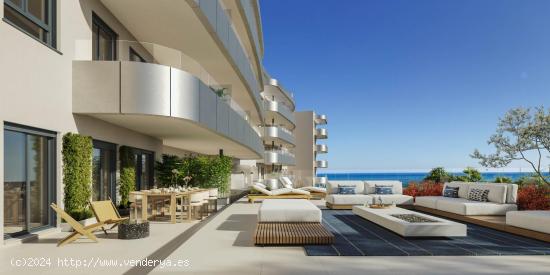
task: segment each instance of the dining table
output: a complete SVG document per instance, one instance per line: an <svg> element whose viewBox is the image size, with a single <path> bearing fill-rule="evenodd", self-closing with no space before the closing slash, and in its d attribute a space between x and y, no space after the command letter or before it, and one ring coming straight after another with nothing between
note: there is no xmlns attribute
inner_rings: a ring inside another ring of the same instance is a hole
<svg viewBox="0 0 550 275"><path fill-rule="evenodd" d="M208 190L206 189L192 189L194 190L180 191L172 191L156 192L149 190L134 191L132 194L141 196L142 214L142 220L146 221L149 217L148 212L148 201L165 200L169 200L170 202L169 206L170 220L171 223L176 223L177 205L177 200L182 199L183 201L187 201L187 220L189 221L192 219L191 214L190 200L189 199L190 195L199 192L203 192ZM152 214L154 213L152 210Z"/></svg>

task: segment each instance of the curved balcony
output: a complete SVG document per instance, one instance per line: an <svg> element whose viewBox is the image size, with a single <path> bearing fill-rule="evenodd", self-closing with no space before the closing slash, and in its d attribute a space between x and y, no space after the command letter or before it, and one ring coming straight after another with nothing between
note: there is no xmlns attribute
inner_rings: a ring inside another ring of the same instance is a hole
<svg viewBox="0 0 550 275"><path fill-rule="evenodd" d="M268 127L264 127L264 134L263 139L265 144L270 144L273 142L284 145L286 147L294 147L295 145L295 139L293 134L289 131L281 127L273 126L266 126Z"/></svg>
<svg viewBox="0 0 550 275"><path fill-rule="evenodd" d="M218 0L159 1L137 0L99 0L138 40L160 44L183 52L195 59L220 82L231 85L234 98L245 110L249 111L253 120L262 121L263 117L262 101L260 95L260 72L254 73L252 59L248 56L238 37L227 13Z"/></svg>
<svg viewBox="0 0 550 275"><path fill-rule="evenodd" d="M318 125L326 125L327 123L327 119L326 115L316 115L315 118L315 124Z"/></svg>
<svg viewBox="0 0 550 275"><path fill-rule="evenodd" d="M324 144L317 144L316 143L315 148L316 153L320 154L321 153L328 153L328 146Z"/></svg>
<svg viewBox="0 0 550 275"><path fill-rule="evenodd" d="M328 134L327 129L323 128L317 128L315 131L315 138L318 139L326 139L328 138Z"/></svg>
<svg viewBox="0 0 550 275"><path fill-rule="evenodd" d="M315 167L318 168L327 168L328 166L328 161L324 160L319 160L315 161Z"/></svg>
<svg viewBox="0 0 550 275"><path fill-rule="evenodd" d="M269 100L281 102L288 106L291 111L295 111L295 103L293 95L285 90L282 86L277 79L270 78L266 72L266 77L269 78L268 83L264 85L264 89L262 95Z"/></svg>
<svg viewBox="0 0 550 275"><path fill-rule="evenodd" d="M221 148L229 156L244 159L262 159L264 150L261 138L245 118L230 106L230 102L214 93L211 88L194 76L184 71L164 65L137 62L117 61L73 61L73 113L91 116L162 140L164 145L209 155L217 154Z"/></svg>
<svg viewBox="0 0 550 275"><path fill-rule="evenodd" d="M276 101L264 100L265 106L265 112L266 123L272 123L272 120L274 120L275 124L281 125L291 130L295 128L295 119L294 114L288 107L283 104Z"/></svg>
<svg viewBox="0 0 550 275"><path fill-rule="evenodd" d="M295 156L292 154L288 152L280 150L275 150L277 151L265 151L264 154L264 163L267 164L283 165L287 166L291 166L295 165Z"/></svg>

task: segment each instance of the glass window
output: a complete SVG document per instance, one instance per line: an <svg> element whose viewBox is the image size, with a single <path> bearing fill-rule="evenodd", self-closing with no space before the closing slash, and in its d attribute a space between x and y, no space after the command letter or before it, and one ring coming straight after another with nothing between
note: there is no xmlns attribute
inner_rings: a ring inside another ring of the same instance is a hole
<svg viewBox="0 0 550 275"><path fill-rule="evenodd" d="M95 201L101 200L116 199L115 195L113 194L116 184L116 145L111 143L94 140L93 157L92 162L93 166L92 169L92 199Z"/></svg>
<svg viewBox="0 0 550 275"><path fill-rule="evenodd" d="M144 58L142 58L131 46L129 49L129 59L130 61L139 62L146 62Z"/></svg>
<svg viewBox="0 0 550 275"><path fill-rule="evenodd" d="M117 54L116 43L118 35L103 21L97 16L98 15L93 14L92 22L92 26L93 60L102 60L109 61L117 59Z"/></svg>
<svg viewBox="0 0 550 275"><path fill-rule="evenodd" d="M54 200L54 195L55 139L52 133L45 136L35 130L6 125L4 133L4 238L22 234L54 223L49 206Z"/></svg>
<svg viewBox="0 0 550 275"><path fill-rule="evenodd" d="M56 47L55 30L55 0L4 0L4 19L16 26L28 34L53 47Z"/></svg>

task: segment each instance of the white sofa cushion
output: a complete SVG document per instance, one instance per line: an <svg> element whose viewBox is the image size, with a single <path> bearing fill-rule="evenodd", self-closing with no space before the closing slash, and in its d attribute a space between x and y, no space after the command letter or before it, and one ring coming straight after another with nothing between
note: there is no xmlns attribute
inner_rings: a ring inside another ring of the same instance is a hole
<svg viewBox="0 0 550 275"><path fill-rule="evenodd" d="M381 198L383 204L390 204L394 203L398 205L412 205L414 201L412 196L405 195L399 194L394 194L378 195L374 194L370 196L374 197L373 198L373 203L377 203L379 202L379 198Z"/></svg>
<svg viewBox="0 0 550 275"><path fill-rule="evenodd" d="M417 196L415 199L415 205L417 205L429 208L436 209L436 204L438 200L439 199L443 197L437 196Z"/></svg>
<svg viewBox="0 0 550 275"><path fill-rule="evenodd" d="M368 180L370 181L364 181L365 187L365 194L374 194L376 185L383 186L387 186L391 185L393 187L392 190L393 194L402 194L402 190L403 190L402 186L402 182L398 181L384 180L374 181Z"/></svg>
<svg viewBox="0 0 550 275"><path fill-rule="evenodd" d="M489 202L502 203L500 204L506 203L507 193L507 185L505 184L480 183L479 183L471 183L470 186L470 190L477 189L485 190L489 190L488 198Z"/></svg>
<svg viewBox="0 0 550 275"><path fill-rule="evenodd" d="M260 222L313 222L320 223L322 220L322 215L321 210L308 200L296 199L265 199L260 207L258 214L258 218Z"/></svg>
<svg viewBox="0 0 550 275"><path fill-rule="evenodd" d="M366 203L372 203L373 199L371 196L362 194L349 195L339 194L330 194L325 197L326 202L336 205L363 205Z"/></svg>
<svg viewBox="0 0 550 275"><path fill-rule="evenodd" d="M545 233L550 234L550 211L511 211L506 213L506 224L509 225Z"/></svg>
<svg viewBox="0 0 550 275"><path fill-rule="evenodd" d="M514 205L517 201L517 195L519 187L517 184L506 184L507 186L507 190L506 203L514 203Z"/></svg>
<svg viewBox="0 0 550 275"><path fill-rule="evenodd" d="M344 185L348 186L352 185L355 186L355 194L362 194L364 191L364 185L363 181L329 181L327 185L327 193L330 194L338 194L338 186L340 185Z"/></svg>
<svg viewBox="0 0 550 275"><path fill-rule="evenodd" d="M470 201L465 199L459 198L447 198L443 199L437 199L436 206L438 210L449 212L461 215L505 215L507 211L512 211L517 210L517 206L514 204L502 204L491 202L484 202Z"/></svg>
<svg viewBox="0 0 550 275"><path fill-rule="evenodd" d="M459 191L458 194L459 198L467 199L468 197L469 190L470 186L470 184L466 182L462 182L452 181L454 182L445 183L443 187L443 191L444 191L446 186L453 187L459 187ZM441 195L443 196L444 194L442 193Z"/></svg>

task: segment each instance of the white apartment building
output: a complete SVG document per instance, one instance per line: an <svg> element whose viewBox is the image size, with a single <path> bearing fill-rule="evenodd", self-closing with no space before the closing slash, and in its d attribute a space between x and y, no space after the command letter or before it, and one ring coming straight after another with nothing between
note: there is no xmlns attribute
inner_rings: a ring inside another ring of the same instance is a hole
<svg viewBox="0 0 550 275"><path fill-rule="evenodd" d="M249 161L261 166L294 164L294 157L282 149L293 146L294 101L264 70L262 64L264 50L260 11L258 0L183 0L179 1L125 0L96 0L74 1L46 0L4 0L0 12L0 123L3 129L0 135L0 177L5 181L0 190L3 209L0 213L1 230L5 240L59 226L59 220L48 205L53 202L63 205L62 135L72 132L93 137L94 175L91 183L95 192L92 199L117 199L120 159L119 150L123 145L132 151L136 160L136 189L149 188L155 184L154 162L164 154L184 155L193 154L215 155L220 153L233 157L236 163Z"/></svg>

